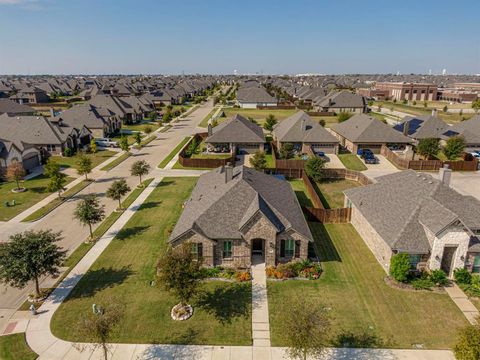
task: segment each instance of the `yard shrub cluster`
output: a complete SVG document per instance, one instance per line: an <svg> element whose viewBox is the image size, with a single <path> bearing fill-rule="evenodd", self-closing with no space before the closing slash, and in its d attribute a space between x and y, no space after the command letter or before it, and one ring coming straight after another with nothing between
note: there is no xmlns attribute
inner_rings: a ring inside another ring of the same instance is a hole
<svg viewBox="0 0 480 360"><path fill-rule="evenodd" d="M213 278L220 278L238 281L238 282L251 281L251 274L247 271L236 270L231 268L225 268L218 266L214 267L204 267L200 268L200 277L204 279Z"/></svg>
<svg viewBox="0 0 480 360"><path fill-rule="evenodd" d="M465 269L456 269L454 272L454 278L457 283L462 290L469 296L474 297L480 297L480 275L473 275Z"/></svg>
<svg viewBox="0 0 480 360"><path fill-rule="evenodd" d="M399 253L392 256L390 262L390 274L396 281L401 282L407 282L409 276L410 270L410 264L409 255L406 253Z"/></svg>
<svg viewBox="0 0 480 360"><path fill-rule="evenodd" d="M299 260L274 266L270 266L266 268L266 274L268 278L281 279L286 279L293 278L297 277L306 278L310 280L318 279L320 277L322 270L320 264L312 262L309 260Z"/></svg>

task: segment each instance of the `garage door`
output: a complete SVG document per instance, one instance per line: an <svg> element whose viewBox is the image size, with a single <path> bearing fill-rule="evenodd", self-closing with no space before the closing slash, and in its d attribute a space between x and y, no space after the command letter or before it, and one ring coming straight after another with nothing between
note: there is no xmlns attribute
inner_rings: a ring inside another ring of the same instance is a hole
<svg viewBox="0 0 480 360"><path fill-rule="evenodd" d="M239 144L238 143L237 148L241 154L243 153L252 154L258 151L259 149L259 145L257 144Z"/></svg>
<svg viewBox="0 0 480 360"><path fill-rule="evenodd" d="M40 166L40 164L38 156L37 157L36 155L29 158L23 159L22 164L23 162L23 167L27 170L31 170L36 167Z"/></svg>
<svg viewBox="0 0 480 360"><path fill-rule="evenodd" d="M362 149L370 149L373 153L378 154L382 151L381 150L382 144L362 144L357 146L359 147L357 148Z"/></svg>
<svg viewBox="0 0 480 360"><path fill-rule="evenodd" d="M321 152L329 154L335 153L335 147L330 145L314 145L313 147L312 145L312 150L316 153Z"/></svg>

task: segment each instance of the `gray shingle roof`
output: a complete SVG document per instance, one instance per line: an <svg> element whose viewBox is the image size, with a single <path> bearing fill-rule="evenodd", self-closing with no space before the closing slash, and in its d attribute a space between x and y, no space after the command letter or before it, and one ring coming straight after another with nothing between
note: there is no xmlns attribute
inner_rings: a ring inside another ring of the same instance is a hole
<svg viewBox="0 0 480 360"><path fill-rule="evenodd" d="M430 246L423 226L430 229L433 233L437 233L458 219L470 229L480 229L480 201L470 196L464 196L430 176L432 175L417 173L411 169L377 178L377 183L362 187L348 190L344 192L371 225L393 250L405 251L415 253L428 253Z"/></svg>
<svg viewBox="0 0 480 360"><path fill-rule="evenodd" d="M219 168L203 175L199 179L170 237L170 242L191 230L198 232L211 239L238 239L242 237L241 229L254 216L261 214L275 226L278 232L292 230L296 231L311 241L312 237L297 199L288 182L243 166L233 168L233 179L226 183L224 168Z"/></svg>
<svg viewBox="0 0 480 360"><path fill-rule="evenodd" d="M331 128L334 132L355 143L410 143L413 141L400 132L395 130L377 119L364 114L358 114L341 123L336 124Z"/></svg>
<svg viewBox="0 0 480 360"><path fill-rule="evenodd" d="M364 108L366 104L363 96L346 91L342 91L338 92L332 93L320 98L316 103L319 107L334 108Z"/></svg>
<svg viewBox="0 0 480 360"><path fill-rule="evenodd" d="M11 115L22 114L26 115L27 114L31 114L32 116L35 111L34 109L27 105L18 103L9 99L0 99L0 115L4 113L7 113Z"/></svg>
<svg viewBox="0 0 480 360"><path fill-rule="evenodd" d="M394 126L394 129L398 131L403 133L404 128L406 123L408 125L408 136L415 139L434 138L441 138L444 133L450 129L450 126L444 122L444 121L437 117L429 115L423 116L408 116L404 117L400 123Z"/></svg>
<svg viewBox="0 0 480 360"><path fill-rule="evenodd" d="M237 91L237 100L242 103L277 103L277 99L271 96L264 88L255 86L245 86L247 87L241 86Z"/></svg>
<svg viewBox="0 0 480 360"><path fill-rule="evenodd" d="M291 142L314 143L338 143L337 139L320 125L312 120L309 115L302 111L298 111L298 112L277 124L274 128L273 133L278 140L282 142Z"/></svg>
<svg viewBox="0 0 480 360"><path fill-rule="evenodd" d="M22 142L37 145L47 145L45 144L59 145L63 143L62 134L60 134L53 124L48 121L44 116L8 116L8 114L4 114L0 116L0 135L3 139L15 142Z"/></svg>
<svg viewBox="0 0 480 360"><path fill-rule="evenodd" d="M211 143L265 143L265 136L261 127L238 114L237 114L232 118L227 120L212 129L212 135L206 138L206 142Z"/></svg>

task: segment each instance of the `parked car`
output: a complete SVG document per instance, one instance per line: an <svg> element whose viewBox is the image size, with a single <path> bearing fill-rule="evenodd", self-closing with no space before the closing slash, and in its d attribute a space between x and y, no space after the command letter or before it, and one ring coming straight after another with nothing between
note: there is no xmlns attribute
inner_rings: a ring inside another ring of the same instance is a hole
<svg viewBox="0 0 480 360"><path fill-rule="evenodd" d="M366 156L363 158L365 163L368 164L376 164L378 161L376 157L372 154L367 156Z"/></svg>
<svg viewBox="0 0 480 360"><path fill-rule="evenodd" d="M473 157L478 158L480 158L480 151L478 150L473 150L475 151L471 151L470 153Z"/></svg>
<svg viewBox="0 0 480 360"><path fill-rule="evenodd" d="M105 147L109 147L111 148L118 147L118 142L116 141L114 141L108 138L97 138L96 137L95 142L98 146Z"/></svg>

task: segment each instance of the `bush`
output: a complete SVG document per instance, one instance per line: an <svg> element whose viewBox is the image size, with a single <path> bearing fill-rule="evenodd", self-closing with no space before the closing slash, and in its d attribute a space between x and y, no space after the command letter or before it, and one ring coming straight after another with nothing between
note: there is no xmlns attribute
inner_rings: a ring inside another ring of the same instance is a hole
<svg viewBox="0 0 480 360"><path fill-rule="evenodd" d="M204 267L200 268L200 274L201 278L214 278L218 277L222 269L218 267Z"/></svg>
<svg viewBox="0 0 480 360"><path fill-rule="evenodd" d="M249 281L251 280L251 277L249 272L247 271L240 271L236 273L236 280L240 282Z"/></svg>
<svg viewBox="0 0 480 360"><path fill-rule="evenodd" d="M480 325L476 324L477 325L469 325L460 330L458 337L457 343L454 347L455 358L458 360L478 360L480 357Z"/></svg>
<svg viewBox="0 0 480 360"><path fill-rule="evenodd" d="M410 272L410 261L408 253L399 253L392 256L390 262L390 275L397 281L401 282L405 282L408 280L408 276Z"/></svg>
<svg viewBox="0 0 480 360"><path fill-rule="evenodd" d="M455 269L454 272L454 278L457 283L462 284L471 284L472 282L472 276L470 272L466 269Z"/></svg>
<svg viewBox="0 0 480 360"><path fill-rule="evenodd" d="M339 123L343 122L347 120L353 116L353 114L348 112L340 112L337 119Z"/></svg>
<svg viewBox="0 0 480 360"><path fill-rule="evenodd" d="M442 270L433 270L430 275L430 279L435 285L439 286L443 286L448 284L448 279L446 273Z"/></svg>
<svg viewBox="0 0 480 360"><path fill-rule="evenodd" d="M431 290L432 287L435 286L435 283L428 277L424 278L417 278L411 281L411 285L412 285L414 289L419 290L421 289L426 290Z"/></svg>
<svg viewBox="0 0 480 360"><path fill-rule="evenodd" d="M73 154L73 150L71 148L67 147L64 151L64 156L67 157L71 157Z"/></svg>

